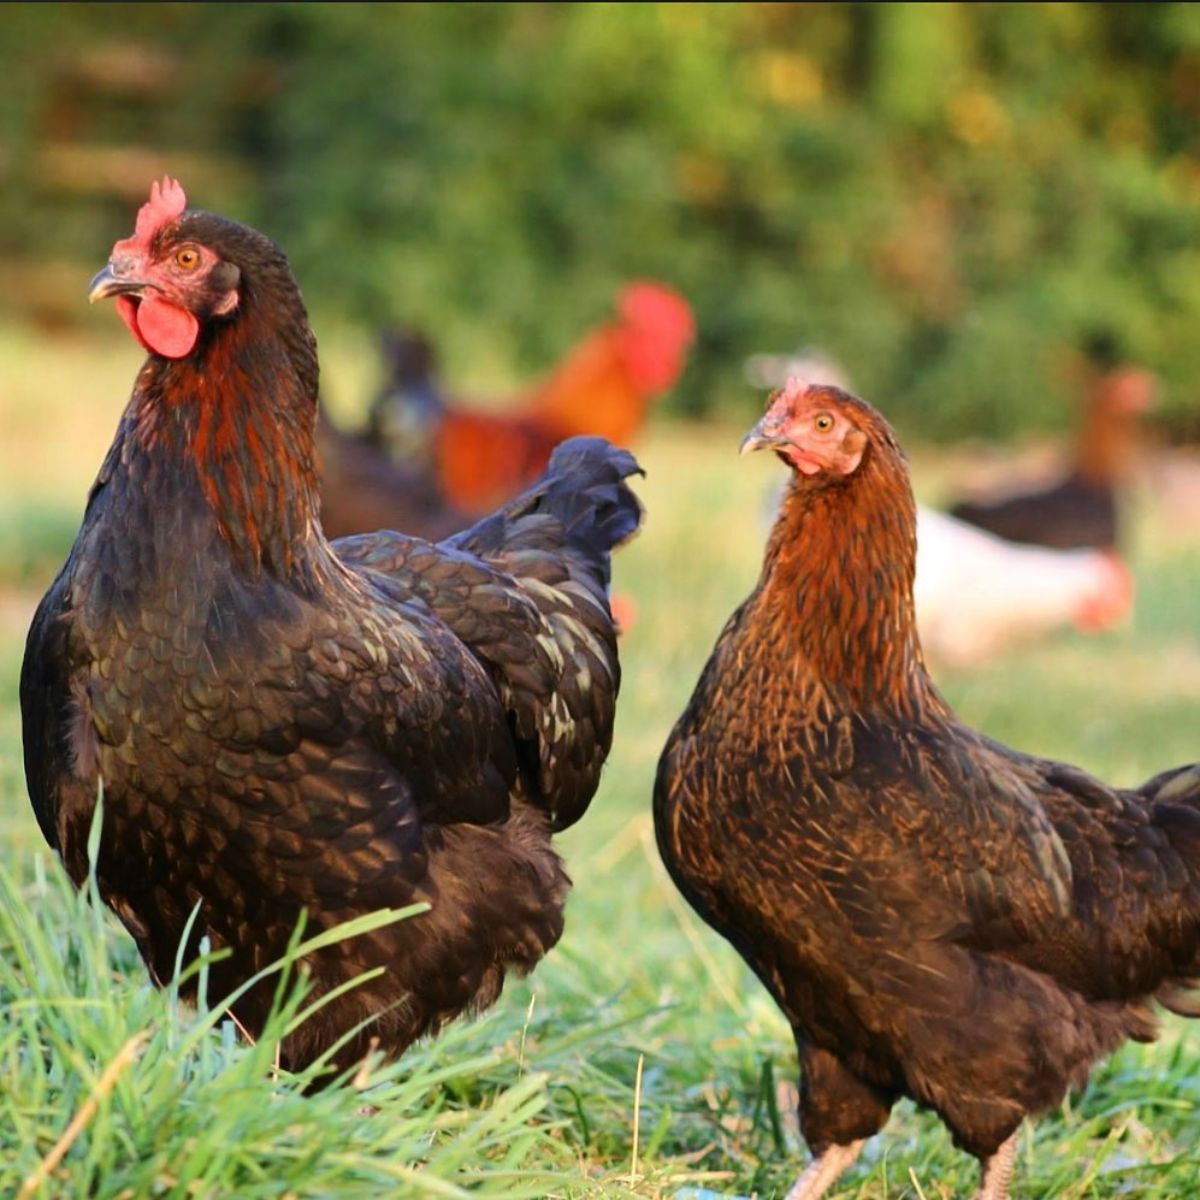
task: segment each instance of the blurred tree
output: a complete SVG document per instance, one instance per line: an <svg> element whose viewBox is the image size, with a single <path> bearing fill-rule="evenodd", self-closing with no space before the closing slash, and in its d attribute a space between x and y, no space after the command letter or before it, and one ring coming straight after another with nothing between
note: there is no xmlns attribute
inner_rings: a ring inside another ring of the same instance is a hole
<svg viewBox="0 0 1200 1200"><path fill-rule="evenodd" d="M1200 345L1200 9L1190 5L812 4L256 4L208 5L9 5L0 21L0 252L24 281L32 260L94 264L96 250L127 230L130 204L156 169L180 173L196 202L256 222L289 249L317 321L418 322L434 335L456 388L488 390L542 367L606 309L619 281L648 274L678 285L696 305L702 338L675 402L695 412L717 403L757 403L736 380L745 353L817 344L842 360L861 389L923 435L948 437L1071 423L1054 357L1099 324L1119 332L1123 352L1162 373L1175 411L1196 406Z"/></svg>

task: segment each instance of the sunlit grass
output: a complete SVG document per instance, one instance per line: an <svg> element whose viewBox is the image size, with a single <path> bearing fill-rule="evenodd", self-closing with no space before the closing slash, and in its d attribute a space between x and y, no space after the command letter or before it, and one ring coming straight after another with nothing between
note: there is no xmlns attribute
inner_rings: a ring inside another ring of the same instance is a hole
<svg viewBox="0 0 1200 1200"><path fill-rule="evenodd" d="M20 770L16 677L30 607L65 548L138 362L124 342L82 341L51 345L0 333L22 379L0 390L0 449L0 546L12 544L23 565L0 568L0 1067L0 1194L13 1196L58 1140L130 1038L144 1034L137 1057L123 1069L39 1195L117 1197L465 1195L667 1197L688 1186L741 1195L781 1196L805 1160L787 1093L796 1067L787 1024L736 955L695 917L667 880L655 853L648 801L656 757L725 619L756 578L764 533L765 494L779 474L770 458L738 459L736 428L655 426L638 450L649 477L638 485L649 512L644 533L619 555L614 586L634 599L638 619L622 646L625 677L614 752L592 811L559 842L576 883L563 942L525 983L513 981L490 1014L455 1027L374 1077L369 1093L334 1087L310 1098L271 1070L269 1049L242 1047L226 1025L197 1034L200 1015L150 988L128 936L68 890L31 817ZM939 680L964 717L1005 741L1074 761L1125 784L1200 755L1200 647L1196 621L1200 542L1162 529L1150 500L1140 510L1134 568L1140 592L1130 626L1094 639L1070 635L1021 650L994 665ZM1189 1196L1200 1168L1195 1135L1200 1087L1200 1035L1174 1019L1157 1045L1123 1049L1067 1107L1024 1134L1014 1194L1021 1197ZM977 1173L932 1117L903 1104L837 1195L872 1199L968 1195ZM326 380L348 410L363 370L334 343L325 357Z"/></svg>

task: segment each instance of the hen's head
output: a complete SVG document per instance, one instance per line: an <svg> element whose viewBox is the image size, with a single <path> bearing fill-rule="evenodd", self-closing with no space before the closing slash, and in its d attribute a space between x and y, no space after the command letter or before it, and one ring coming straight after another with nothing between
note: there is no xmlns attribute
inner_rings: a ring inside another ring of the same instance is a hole
<svg viewBox="0 0 1200 1200"><path fill-rule="evenodd" d="M815 485L843 480L854 475L872 454L889 459L901 459L900 451L890 427L874 409L848 392L834 386L812 385L792 377L785 386L770 395L765 415L742 440L742 453L770 447L802 478Z"/></svg>
<svg viewBox="0 0 1200 1200"><path fill-rule="evenodd" d="M248 228L207 213L187 211L185 192L177 181L166 179L152 185L150 200L139 209L134 234L115 243L108 263L90 283L89 300L116 297L118 313L141 345L150 352L172 360L187 357L195 350L202 329L210 323L231 320L244 300L244 266L251 262L286 267L286 261L270 240Z"/></svg>

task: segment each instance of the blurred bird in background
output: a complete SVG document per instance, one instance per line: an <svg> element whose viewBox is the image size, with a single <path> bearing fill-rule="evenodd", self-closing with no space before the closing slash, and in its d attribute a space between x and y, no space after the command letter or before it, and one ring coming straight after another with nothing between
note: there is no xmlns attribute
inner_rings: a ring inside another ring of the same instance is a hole
<svg viewBox="0 0 1200 1200"><path fill-rule="evenodd" d="M622 447L634 442L653 403L673 387L682 371L696 330L691 308L677 292L659 283L643 281L626 284L617 295L615 317L583 337L545 378L501 405L484 405L445 394L437 379L436 349L424 334L410 330L384 333L381 344L386 367L385 383L373 401L365 433L355 436L339 429L323 414L319 451L322 462L323 519L332 536L389 526L418 536L439 537L508 500L542 472L555 445L570 437L594 433Z"/></svg>
<svg viewBox="0 0 1200 1200"><path fill-rule="evenodd" d="M395 529L416 537L437 540L466 527L474 519L448 502L442 494L431 471L417 459L395 461L365 438L338 427L323 404L319 411L316 440L321 486L321 519L328 536L334 538L380 529Z"/></svg>
<svg viewBox="0 0 1200 1200"><path fill-rule="evenodd" d="M1158 380L1151 372L1120 359L1113 336L1102 332L1088 339L1084 351L1084 415L1072 461L1066 473L1043 486L963 500L951 506L950 515L1008 540L1060 549L1095 548L1115 550L1121 542L1120 517L1121 493L1129 481L1136 461L1138 428L1141 418L1155 406Z"/></svg>
<svg viewBox="0 0 1200 1200"><path fill-rule="evenodd" d="M542 472L555 445L573 436L596 434L622 447L634 442L652 405L676 384L696 330L690 306L678 293L659 283L642 281L628 284L618 293L615 318L584 336L543 380L510 400L505 407L475 407L467 400L446 395L438 380L436 348L426 335L414 329L386 330L379 341L386 373L362 434L342 430L323 408L317 435L324 528L332 538L384 527L435 540L454 532L518 493ZM623 599L618 606L629 621L633 610Z"/></svg>
<svg viewBox="0 0 1200 1200"><path fill-rule="evenodd" d="M917 508L917 561L914 594L921 643L930 657L947 666L964 667L987 660L1015 644L1070 627L1086 634L1103 631L1127 618L1135 596L1131 573L1113 548L1100 549L1087 542L1070 549L1022 544L923 505ZM1113 374L1090 411L1102 410L1081 459L1092 478L1108 467L1111 480L1128 460L1129 442L1126 416L1146 387L1140 373ZM743 372L752 386L783 387L790 378L847 389L850 379L840 365L818 350L806 349L791 355L756 354L747 360ZM1065 531L1078 507L1083 509L1078 521L1102 525L1104 512L1115 514L1112 488L1069 487L1061 499L1050 498L1049 507L1063 512L1062 526ZM1095 500L1095 505L1074 503L1082 491ZM772 519L779 499L776 491L771 506Z"/></svg>
<svg viewBox="0 0 1200 1200"><path fill-rule="evenodd" d="M543 468L553 446L567 437L593 433L623 447L633 443L652 404L677 382L696 329L689 304L672 289L649 281L625 286L618 295L616 318L589 333L573 347L547 377L510 401L504 410L475 407L467 400L447 399L435 435L436 478L446 500L470 513L481 513L511 497ZM372 415L375 423L383 426L396 418ZM383 402L389 410L395 410L395 393Z"/></svg>
<svg viewBox="0 0 1200 1200"><path fill-rule="evenodd" d="M445 401L436 378L437 366L436 351L428 337L417 329L385 329L380 340L380 349L385 368L384 381L370 407L365 440L386 453L392 460L432 469L434 448L438 430L446 412Z"/></svg>

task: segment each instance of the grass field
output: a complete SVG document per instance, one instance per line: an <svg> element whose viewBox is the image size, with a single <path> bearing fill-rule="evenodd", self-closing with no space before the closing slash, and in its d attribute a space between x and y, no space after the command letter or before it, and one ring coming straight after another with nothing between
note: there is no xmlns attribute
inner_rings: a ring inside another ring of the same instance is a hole
<svg viewBox="0 0 1200 1200"><path fill-rule="evenodd" d="M792 1109L796 1067L787 1027L761 988L726 945L695 919L666 879L654 848L648 798L657 754L726 615L754 581L761 551L763 494L778 472L771 459L738 460L736 428L656 427L639 450L650 475L640 487L649 515L644 534L618 558L615 586L636 600L638 621L622 647L625 679L614 752L588 818L560 840L576 885L564 940L529 981L511 983L496 1008L363 1081L305 1099L297 1081L272 1072L272 1035L252 1049L239 1045L218 1011L198 1013L151 989L129 939L113 919L67 889L32 820L21 777L16 682L25 625L48 574L58 563L139 361L125 342L47 342L11 332L0 336L0 711L0 1195L101 1197L670 1196L698 1187L727 1195L781 1196L805 1161ZM1124 630L1088 640L1068 635L941 683L966 718L1007 742L1080 763L1117 783L1132 783L1168 765L1200 757L1199 535L1168 529L1149 499L1138 511L1136 620ZM1200 1101L1200 1030L1169 1019L1156 1046L1125 1048L1065 1107L1022 1135L1015 1197L1192 1196L1200 1178L1196 1104ZM975 1164L954 1150L937 1120L903 1103L836 1195L877 1200L968 1195L976 1180ZM326 351L326 373L343 408L365 381L350 342ZM274 1036L298 1013L295 995L282 1004ZM918 477L935 478L942 465L918 453ZM74 1118L77 1127L60 1162L51 1153Z"/></svg>

